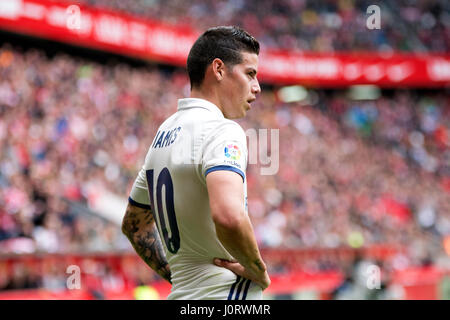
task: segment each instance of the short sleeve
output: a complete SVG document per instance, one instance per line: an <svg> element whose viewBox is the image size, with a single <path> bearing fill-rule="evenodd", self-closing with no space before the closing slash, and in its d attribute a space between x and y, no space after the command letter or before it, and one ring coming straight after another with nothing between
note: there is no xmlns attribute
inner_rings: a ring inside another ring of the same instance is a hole
<svg viewBox="0 0 450 320"><path fill-rule="evenodd" d="M233 171L240 175L245 182L245 174L247 163L247 153L248 155L246 136L242 128L236 123L230 121L219 125L212 133L205 142L203 147L202 164L202 173L205 178L210 173L214 171L223 170Z"/></svg>
<svg viewBox="0 0 450 320"><path fill-rule="evenodd" d="M136 206L143 208L150 209L150 204L147 185L146 180L146 175L144 167L142 167L138 174L137 178L135 180L130 193L129 199L129 203Z"/></svg>

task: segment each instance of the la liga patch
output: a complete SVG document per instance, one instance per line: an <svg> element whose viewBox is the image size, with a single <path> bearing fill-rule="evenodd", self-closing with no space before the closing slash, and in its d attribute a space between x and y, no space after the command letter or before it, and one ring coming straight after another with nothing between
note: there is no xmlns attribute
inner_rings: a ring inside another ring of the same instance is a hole
<svg viewBox="0 0 450 320"><path fill-rule="evenodd" d="M239 160L241 157L241 151L237 145L232 144L228 144L224 149L225 157L226 157L232 160Z"/></svg>

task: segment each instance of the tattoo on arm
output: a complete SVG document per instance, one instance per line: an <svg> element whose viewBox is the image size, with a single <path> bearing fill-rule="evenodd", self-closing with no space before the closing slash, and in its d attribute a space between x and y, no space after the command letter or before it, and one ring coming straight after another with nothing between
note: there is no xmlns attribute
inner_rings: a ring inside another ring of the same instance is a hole
<svg viewBox="0 0 450 320"><path fill-rule="evenodd" d="M154 270L162 277L171 283L171 273L164 251L163 247L156 225L153 215L151 210L138 207L129 204L122 224L122 231L129 239L133 247L141 258Z"/></svg>

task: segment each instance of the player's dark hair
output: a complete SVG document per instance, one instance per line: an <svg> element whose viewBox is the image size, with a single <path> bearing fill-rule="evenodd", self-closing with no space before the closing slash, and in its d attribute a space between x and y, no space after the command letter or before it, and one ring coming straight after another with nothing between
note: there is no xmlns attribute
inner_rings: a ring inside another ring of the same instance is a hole
<svg viewBox="0 0 450 320"><path fill-rule="evenodd" d="M207 66L216 58L221 59L227 66L231 67L242 62L242 57L241 52L245 52L254 53L258 55L260 47L257 40L243 29L235 26L221 26L211 28L206 31L196 40L189 53L187 61L187 69L191 84L191 88L198 87L202 84L205 74Z"/></svg>

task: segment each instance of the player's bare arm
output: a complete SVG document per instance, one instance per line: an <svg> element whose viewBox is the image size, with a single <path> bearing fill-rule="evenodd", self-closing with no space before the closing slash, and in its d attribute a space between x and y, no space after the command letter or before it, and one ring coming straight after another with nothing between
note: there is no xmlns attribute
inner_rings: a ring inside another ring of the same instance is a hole
<svg viewBox="0 0 450 320"><path fill-rule="evenodd" d="M149 266L163 278L171 283L171 273L164 251L163 247L156 225L152 211L148 209L138 207L128 203L125 216L122 223L122 231L127 237L138 254Z"/></svg>
<svg viewBox="0 0 450 320"><path fill-rule="evenodd" d="M216 231L219 239L224 246L237 260L237 262L233 262L222 260L216 260L215 264L229 269L237 274L253 281L259 285L264 289L270 285L270 279L267 272L265 264L262 259L258 248L251 222L245 211L243 200L244 188L242 178L234 172L226 171L216 171L207 175L206 179L212 216L214 222L216 227Z"/></svg>

